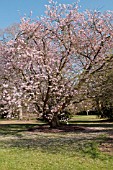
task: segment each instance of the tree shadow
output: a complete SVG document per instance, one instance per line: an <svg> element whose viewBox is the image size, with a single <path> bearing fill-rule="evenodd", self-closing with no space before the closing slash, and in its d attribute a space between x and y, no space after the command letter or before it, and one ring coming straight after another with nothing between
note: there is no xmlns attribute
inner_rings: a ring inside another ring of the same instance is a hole
<svg viewBox="0 0 113 170"><path fill-rule="evenodd" d="M81 136L82 137L70 136L65 136L67 135L61 136L56 136L56 137L40 135L38 133L37 137L33 138L23 138L13 139L9 141L5 142L5 146L9 148L15 148L31 150L35 150L43 152L49 154L58 154L67 155L71 157L75 156L78 153L87 154L91 157L93 158L97 158L99 154L99 150L97 148L99 143L106 143L108 139L106 138L101 137L101 136L97 138L96 136L92 138L91 137L87 137ZM113 142L112 140L111 142Z"/></svg>
<svg viewBox="0 0 113 170"><path fill-rule="evenodd" d="M0 125L0 136L4 137L5 136L13 136L14 138L7 140L2 140L2 146L5 147L11 147L16 148L14 147L20 148L35 149L39 149L43 152L51 153L55 154L57 153L61 153L73 155L77 152L81 151L85 153L86 151L90 152L90 150L94 149L92 143L91 145L92 142L100 144L101 143L113 144L113 139L109 136L113 134L113 124L107 123L108 124L104 123L100 122L102 123L90 123L73 124L63 125L55 129L50 128L49 125L44 124L4 124ZM26 133L26 132L29 134L26 139L26 137L25 133ZM108 136L104 136L104 134L108 134ZM99 129L98 130L98 127L103 127ZM89 151L88 149L87 146L88 148L89 146ZM91 134L92 136L89 135Z"/></svg>
<svg viewBox="0 0 113 170"><path fill-rule="evenodd" d="M24 132L27 131L28 128L32 128L38 124L0 124L0 136L10 135L17 136L18 136L19 131L20 132Z"/></svg>

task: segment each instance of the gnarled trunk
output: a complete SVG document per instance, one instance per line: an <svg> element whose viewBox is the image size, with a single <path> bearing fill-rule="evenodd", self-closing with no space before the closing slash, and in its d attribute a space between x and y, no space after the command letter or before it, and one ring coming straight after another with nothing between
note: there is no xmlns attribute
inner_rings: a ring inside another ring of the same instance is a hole
<svg viewBox="0 0 113 170"><path fill-rule="evenodd" d="M50 127L53 128L58 128L56 127L60 126L60 122L57 114L56 112L53 116L53 117L50 123Z"/></svg>

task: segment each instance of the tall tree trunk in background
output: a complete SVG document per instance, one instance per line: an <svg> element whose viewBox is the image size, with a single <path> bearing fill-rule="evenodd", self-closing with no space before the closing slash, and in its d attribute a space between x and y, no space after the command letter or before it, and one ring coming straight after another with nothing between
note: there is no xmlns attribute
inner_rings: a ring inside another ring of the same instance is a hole
<svg viewBox="0 0 113 170"><path fill-rule="evenodd" d="M98 115L99 117L102 116L101 108L99 98L97 96L95 99L97 111L98 111Z"/></svg>
<svg viewBox="0 0 113 170"><path fill-rule="evenodd" d="M22 106L20 106L19 109L19 115L18 116L19 120L22 120L23 118Z"/></svg>

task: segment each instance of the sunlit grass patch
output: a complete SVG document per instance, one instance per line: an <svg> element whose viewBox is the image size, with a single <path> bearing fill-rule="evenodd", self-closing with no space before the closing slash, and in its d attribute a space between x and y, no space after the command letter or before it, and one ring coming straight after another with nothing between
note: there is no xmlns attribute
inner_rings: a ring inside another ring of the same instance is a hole
<svg viewBox="0 0 113 170"><path fill-rule="evenodd" d="M11 148L9 149L0 149L0 169L5 170L47 170L60 170L58 169L65 170L75 170L75 169L79 170L83 169L86 170L91 169L96 170L101 169L106 170L106 168L109 170L113 167L112 160L107 158L102 161L100 159L96 159L94 160L86 155L87 156L80 154L75 154L74 156L67 153L68 154L58 153L55 154L51 153L45 152L40 149L33 149Z"/></svg>

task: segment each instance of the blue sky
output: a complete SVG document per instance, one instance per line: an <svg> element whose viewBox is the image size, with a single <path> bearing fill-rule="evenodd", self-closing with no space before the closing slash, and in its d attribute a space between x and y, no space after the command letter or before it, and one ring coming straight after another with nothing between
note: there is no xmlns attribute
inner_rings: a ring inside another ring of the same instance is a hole
<svg viewBox="0 0 113 170"><path fill-rule="evenodd" d="M35 17L38 16L44 15L45 7L44 5L48 4L48 0L0 0L0 28L4 28L10 26L11 24L19 22L21 17L23 17L26 13L27 17L30 13L30 11L33 11L33 18L37 18ZM89 9L93 10L96 9L100 11L111 10L113 10L113 0L82 0L80 1L81 9L83 12L85 9ZM60 3L70 4L76 1L77 0L57 0L57 2Z"/></svg>

